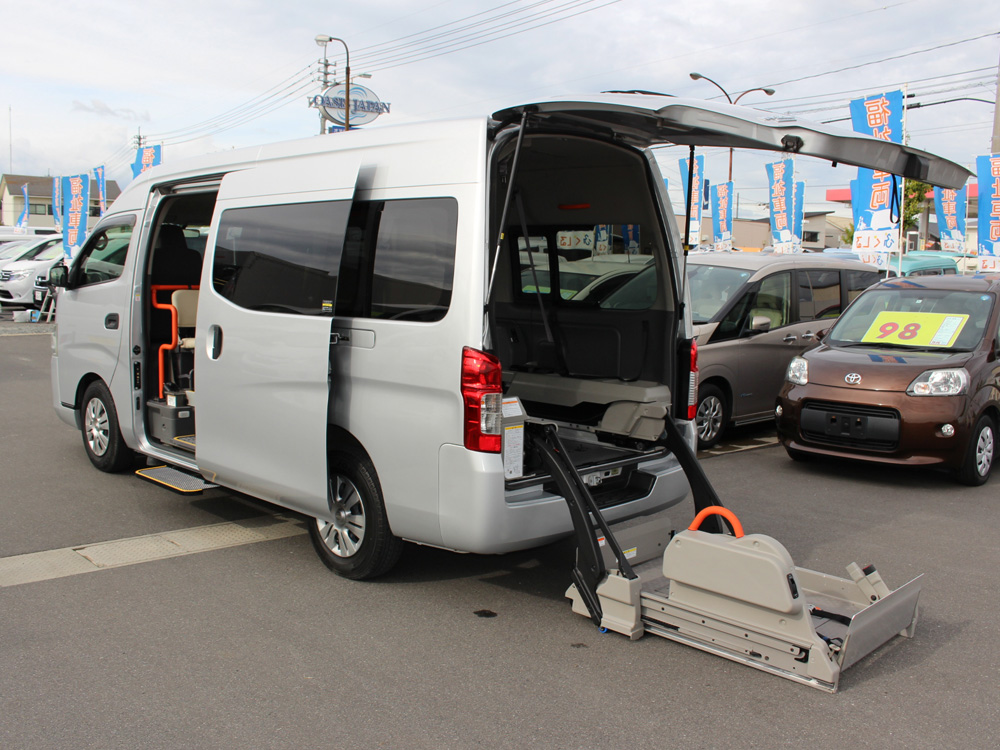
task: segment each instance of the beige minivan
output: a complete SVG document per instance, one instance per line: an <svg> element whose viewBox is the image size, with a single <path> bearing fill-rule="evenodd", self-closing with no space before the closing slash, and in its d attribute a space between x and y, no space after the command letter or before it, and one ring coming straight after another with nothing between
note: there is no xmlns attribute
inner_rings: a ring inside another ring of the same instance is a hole
<svg viewBox="0 0 1000 750"><path fill-rule="evenodd" d="M696 421L699 449L714 447L729 426L769 420L773 415L774 400L781 388L789 361L817 342L817 332L828 328L850 301L879 280L878 273L869 266L853 260L819 255L712 252L689 255L687 272L690 288L692 317L697 338L700 380Z"/></svg>

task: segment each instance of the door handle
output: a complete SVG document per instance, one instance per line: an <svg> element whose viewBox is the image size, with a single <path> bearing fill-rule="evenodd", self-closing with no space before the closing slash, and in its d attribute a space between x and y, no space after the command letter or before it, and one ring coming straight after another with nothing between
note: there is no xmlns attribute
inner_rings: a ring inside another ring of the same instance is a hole
<svg viewBox="0 0 1000 750"><path fill-rule="evenodd" d="M209 327L208 335L209 337L209 350L208 355L210 359L217 360L221 354L223 341L223 333L221 327L217 325L213 325Z"/></svg>
<svg viewBox="0 0 1000 750"><path fill-rule="evenodd" d="M782 340L786 343L791 343L796 341L797 337L791 334L787 334Z"/></svg>
<svg viewBox="0 0 1000 750"><path fill-rule="evenodd" d="M801 337L804 340L811 340L815 338L816 334L812 333L814 332L806 331L808 332L803 333Z"/></svg>
<svg viewBox="0 0 1000 750"><path fill-rule="evenodd" d="M112 330L117 330L119 327L119 320L120 322L119 314L115 313L111 313L105 316L104 323L105 329Z"/></svg>

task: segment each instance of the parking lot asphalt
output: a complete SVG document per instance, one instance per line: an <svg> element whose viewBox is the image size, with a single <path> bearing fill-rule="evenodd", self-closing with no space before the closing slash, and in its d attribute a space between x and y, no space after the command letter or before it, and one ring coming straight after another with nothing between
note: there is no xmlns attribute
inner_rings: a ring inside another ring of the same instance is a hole
<svg viewBox="0 0 1000 750"><path fill-rule="evenodd" d="M350 747L433 748L783 747L995 748L1000 742L1000 708L994 683L1000 670L993 608L1000 558L995 538L1000 522L997 477L982 488L963 488L941 473L829 462L792 463L778 446L767 445L705 457L702 464L724 501L751 531L781 540L798 565L841 576L849 562L874 563L892 588L926 573L915 639L897 639L847 672L836 695L822 693L650 635L634 642L615 634L601 634L564 599L573 552L569 541L503 557L479 557L409 545L397 570L377 582L357 583L338 578L323 567L302 534L163 557L0 588L0 748ZM89 466L77 432L57 419L50 406L49 337L37 328L14 332L1 322L0 349L0 410L4 435L0 461L0 563L19 556L232 524L243 529L266 524L279 510L220 488L188 498L125 475L104 475ZM678 525L686 525L692 512L687 504L670 512Z"/></svg>

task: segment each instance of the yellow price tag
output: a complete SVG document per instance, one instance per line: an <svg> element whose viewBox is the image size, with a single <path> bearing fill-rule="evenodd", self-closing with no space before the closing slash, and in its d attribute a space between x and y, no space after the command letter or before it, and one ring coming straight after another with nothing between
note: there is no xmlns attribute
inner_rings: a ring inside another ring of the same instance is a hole
<svg viewBox="0 0 1000 750"><path fill-rule="evenodd" d="M961 332L970 317L966 314L899 312L885 311L879 313L860 341L867 343L885 343L918 347L951 347Z"/></svg>

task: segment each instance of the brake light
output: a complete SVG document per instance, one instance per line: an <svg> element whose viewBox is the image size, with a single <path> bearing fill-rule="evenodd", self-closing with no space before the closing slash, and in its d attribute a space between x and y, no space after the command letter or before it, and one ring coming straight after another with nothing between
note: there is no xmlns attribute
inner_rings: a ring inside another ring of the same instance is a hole
<svg viewBox="0 0 1000 750"><path fill-rule="evenodd" d="M687 419L694 420L697 414L699 378L699 373L697 361L697 340L692 337L690 351L690 364L689 377L688 396Z"/></svg>
<svg viewBox="0 0 1000 750"><path fill-rule="evenodd" d="M502 445L501 420L502 412L502 367L498 358L466 346L463 351L461 378L461 390L464 403L464 443L466 448L473 451L499 453Z"/></svg>

